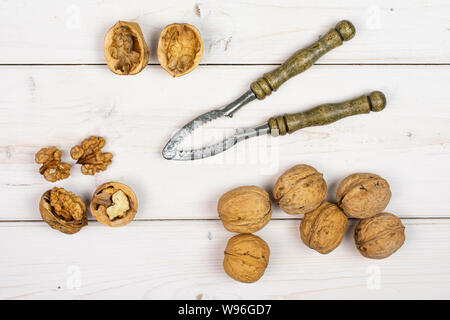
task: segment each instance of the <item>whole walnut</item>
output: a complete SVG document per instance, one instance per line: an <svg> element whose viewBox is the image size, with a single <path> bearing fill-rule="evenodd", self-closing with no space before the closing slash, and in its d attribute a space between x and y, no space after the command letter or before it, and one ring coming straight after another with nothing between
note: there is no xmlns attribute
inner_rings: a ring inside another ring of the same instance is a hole
<svg viewBox="0 0 450 320"><path fill-rule="evenodd" d="M306 213L300 225L300 232L301 238L304 244L322 254L326 254L334 250L341 242L344 236L348 223L348 218L336 205L328 202L324 202L317 208L310 212Z"/></svg>
<svg viewBox="0 0 450 320"><path fill-rule="evenodd" d="M398 217L390 213L380 213L372 217L360 220L354 231L355 244L360 253L367 258L378 259L382 259L391 255L401 247L405 241L404 226Z"/></svg>
<svg viewBox="0 0 450 320"><path fill-rule="evenodd" d="M240 233L252 233L257 231L264 227L269 222L272 213L269 195L265 190L255 186L242 186L229 191L221 196L218 202L217 210L224 226L228 231Z"/></svg>
<svg viewBox="0 0 450 320"><path fill-rule="evenodd" d="M322 174L309 165L302 164L292 167L281 175L276 182L274 187L273 194L275 200L283 211L289 214L304 214L315 209L323 202L327 195L327 186Z"/></svg>
<svg viewBox="0 0 450 320"><path fill-rule="evenodd" d="M72 234L78 232L83 227L88 224L88 221L85 202L83 202L81 198L68 191L63 188L58 188L54 187L54 188L45 192L41 198L39 207L42 218L53 228L67 234Z"/></svg>
<svg viewBox="0 0 450 320"><path fill-rule="evenodd" d="M224 254L223 266L226 273L232 278L240 282L251 283L260 279L264 273L269 261L270 250L266 242L258 236L250 234L240 234L233 237L228 241Z"/></svg>
<svg viewBox="0 0 450 320"><path fill-rule="evenodd" d="M337 198L338 204L347 215L354 218L366 218L371 217L379 213L385 209L389 202L391 197L391 191L388 183L386 180L375 174L369 173L356 173L347 177L341 181L338 187L336 196Z"/></svg>

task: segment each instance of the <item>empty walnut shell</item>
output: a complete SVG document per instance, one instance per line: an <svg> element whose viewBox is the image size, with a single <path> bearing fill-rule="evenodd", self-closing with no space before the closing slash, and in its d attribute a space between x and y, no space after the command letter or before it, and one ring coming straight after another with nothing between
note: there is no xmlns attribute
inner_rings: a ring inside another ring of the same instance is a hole
<svg viewBox="0 0 450 320"><path fill-rule="evenodd" d="M62 188L55 188L52 189L45 192L42 196L40 201L39 208L43 220L47 222L51 228L55 229L67 234L73 234L78 232L83 227L88 224L88 220L86 210L86 206L79 196L74 195L73 193L69 192Z"/></svg>
<svg viewBox="0 0 450 320"><path fill-rule="evenodd" d="M264 227L270 220L272 212L269 194L264 190L255 186L243 186L229 191L223 195L221 197L218 202L218 212L224 226L228 231L240 233L252 233L257 231Z"/></svg>
<svg viewBox="0 0 450 320"><path fill-rule="evenodd" d="M174 77L178 77L187 74L197 67L203 55L203 42L200 33L194 26L187 24L179 24L175 23L167 26L163 29L160 35L157 52L158 59L161 65L168 73Z"/></svg>
<svg viewBox="0 0 450 320"><path fill-rule="evenodd" d="M228 241L224 254L223 266L226 273L232 278L240 282L251 283L260 279L264 273L269 261L270 251L269 247L265 241L256 235L248 234L240 234L233 237Z"/></svg>
<svg viewBox="0 0 450 320"><path fill-rule="evenodd" d="M281 175L276 182L274 187L273 194L275 200L283 211L289 214L304 214L317 208L324 200L327 194L327 186L322 174L309 165L302 164L292 167Z"/></svg>
<svg viewBox="0 0 450 320"><path fill-rule="evenodd" d="M123 226L131 222L137 213L138 205L135 193L127 185L116 182L108 182L98 187L94 194L90 204L90 211L97 221L107 226L116 227Z"/></svg>
<svg viewBox="0 0 450 320"><path fill-rule="evenodd" d="M367 258L380 259L388 257L398 250L403 244L405 240L404 226L398 217L390 213L380 213L372 217L361 220L356 227L354 233L355 244L360 253Z"/></svg>
<svg viewBox="0 0 450 320"><path fill-rule="evenodd" d="M301 238L305 245L323 254L326 254L334 250L341 242L344 236L348 222L347 216L335 205L328 202L324 202L317 208L310 212L306 213L300 225L300 232Z"/></svg>
<svg viewBox="0 0 450 320"><path fill-rule="evenodd" d="M104 53L107 64L110 70L115 73L121 75L133 75L138 73L145 68L148 63L149 57L149 51L140 27L137 23L132 22L118 21L107 33L104 42Z"/></svg>
<svg viewBox="0 0 450 320"><path fill-rule="evenodd" d="M355 218L367 218L376 215L385 209L389 202L391 197L391 191L388 183L386 180L375 174L367 173L356 173L347 177L341 181L338 187L336 196L337 198L338 204L348 216Z"/></svg>

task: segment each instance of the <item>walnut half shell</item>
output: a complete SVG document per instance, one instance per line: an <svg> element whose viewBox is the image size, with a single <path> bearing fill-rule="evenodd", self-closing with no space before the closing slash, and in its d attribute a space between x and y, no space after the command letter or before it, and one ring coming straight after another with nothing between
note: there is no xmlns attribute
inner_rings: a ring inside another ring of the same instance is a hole
<svg viewBox="0 0 450 320"><path fill-rule="evenodd" d="M136 196L132 189L124 184L116 182L108 182L98 187L94 194L90 204L90 211L97 221L107 226L116 227L123 226L131 222L136 215L138 206Z"/></svg>
<svg viewBox="0 0 450 320"><path fill-rule="evenodd" d="M42 195L39 206L40 212L43 219L45 221L53 228L67 234L73 234L79 231L83 227L88 224L88 220L86 210L86 206L79 196L74 195L73 193L69 192L62 188L55 188L47 191Z"/></svg>
<svg viewBox="0 0 450 320"><path fill-rule="evenodd" d="M107 33L104 42L104 49L105 59L110 70L115 73L121 75L133 75L138 73L143 70L148 63L149 57L149 51L140 27L137 23L132 22L118 21Z"/></svg>
<svg viewBox="0 0 450 320"><path fill-rule="evenodd" d="M162 31L160 35L157 52L158 59L161 65L168 73L174 77L178 77L187 74L197 67L203 55L203 42L199 31L194 26L187 24L179 24L175 23L167 26Z"/></svg>

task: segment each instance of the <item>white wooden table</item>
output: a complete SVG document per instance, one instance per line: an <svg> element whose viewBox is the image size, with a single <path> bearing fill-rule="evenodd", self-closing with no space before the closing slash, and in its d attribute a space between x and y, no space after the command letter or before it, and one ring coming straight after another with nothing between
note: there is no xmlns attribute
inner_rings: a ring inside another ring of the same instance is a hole
<svg viewBox="0 0 450 320"><path fill-rule="evenodd" d="M0 195L0 299L73 299L118 298L157 299L161 298L202 299L238 298L261 299L362 298L450 298L450 4L448 0L296 1L197 1L99 1L64 0L56 1L5 0L0 2ZM384 176L390 183L394 195L386 211L399 215L406 227L406 244L388 260L367 260L356 251L352 238L353 221L341 245L326 257L304 246L298 235L299 218L288 216L274 205L273 219L259 234L271 247L270 263L263 278L255 284L241 284L230 279L222 270L223 248L232 234L224 229L216 213L216 202L222 193L236 186L254 184L270 191L277 177L286 169L298 163L311 164L323 173L329 186L329 201L333 201L338 181L352 172L373 172ZM206 127L203 135L216 135L233 127L257 125L273 115L305 110L321 103L350 99L377 89L385 92L389 103L384 112L349 118L325 127L308 128L288 137L252 139L219 156L195 162L177 163L162 159L161 150L174 131L195 116L237 98L260 74L269 71L298 49L312 42L343 18L352 21L358 30L354 39L325 56L307 72L290 81L266 100L246 106L232 120L217 122ZM123 228L107 228L90 217L89 225L71 237L55 231L42 221L37 206L42 193L53 186L39 175L33 156L40 147L55 145L64 151L64 160L69 160L69 148L91 134L107 138L106 150L115 153L113 163L105 173L84 177L76 166L70 178L55 184L81 195L87 202L98 184L112 180L127 183L137 192L139 211L134 222ZM157 39L162 28L172 22L187 22L199 27L206 47L201 65L189 75L173 80L156 62ZM151 51L150 65L137 76L119 77L107 70L103 55L103 36L118 19L139 22Z"/></svg>

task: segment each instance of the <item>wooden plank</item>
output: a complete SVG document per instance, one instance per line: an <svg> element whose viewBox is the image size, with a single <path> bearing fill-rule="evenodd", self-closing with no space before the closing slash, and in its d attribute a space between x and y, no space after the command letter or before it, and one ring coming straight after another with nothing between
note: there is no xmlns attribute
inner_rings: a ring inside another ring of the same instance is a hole
<svg viewBox="0 0 450 320"><path fill-rule="evenodd" d="M175 130L199 114L232 100L245 90L253 79L272 67L268 66L237 67L202 66L189 78L172 79L156 66L148 68L139 76L126 78L115 76L103 66L67 67L4 67L0 68L4 80L4 90L0 98L0 191L3 199L8 199L0 213L0 220L39 220L38 201L43 192L55 185L66 187L89 201L92 192L103 182L114 180L130 184L137 193L140 209L136 219L217 218L216 201L226 190L242 185L258 185L270 191L276 179L284 170L298 163L311 164L323 173L330 189L329 200L333 201L338 181L352 172L375 172L385 177L392 186L393 196L388 209L403 217L449 217L450 199L449 145L450 139L448 84L450 80L449 66L316 66L309 72L292 80L266 100L256 101L239 111L234 118L212 122L195 135L194 145L217 140L237 127L256 125L277 114L302 111L322 103L345 100L376 89L386 92L389 106L382 112L352 117L325 127L307 128L290 136L253 138L220 155L199 161L181 163L164 160L161 155L162 148ZM113 163L107 171L93 177L81 175L79 166L73 167L71 178L55 184L47 182L38 173L39 166L34 163L34 155L41 147L56 145L64 151L63 160L70 162L69 149L89 135L102 135L108 140L105 150L115 153ZM274 217L291 217L281 212L274 204Z"/></svg>
<svg viewBox="0 0 450 320"><path fill-rule="evenodd" d="M349 19L357 26L357 37L348 44L323 58L321 63L449 63L450 40L450 8L447 0L403 0L399 1L375 0L368 2L354 0L332 1L321 1L307 0L299 2L294 0L222 1L205 0L200 2L179 0L161 1L149 1L143 0L127 1L126 7L120 0L106 1L91 1L71 0L30 2L25 0L6 0L0 2L0 63L7 64L52 63L104 63L103 50L103 39L107 30L118 20L128 20L140 23L151 50L151 63L156 63L156 50L159 34L163 27L174 22L186 22L196 25L202 33L205 45L205 52L202 63L241 64L280 63L296 50L309 44L340 20Z"/></svg>
<svg viewBox="0 0 450 320"><path fill-rule="evenodd" d="M350 228L341 245L329 255L324 256L304 246L298 235L299 220L271 221L259 234L271 247L270 263L263 278L253 284L244 284L236 282L227 276L222 269L223 250L231 233L227 232L218 221L135 222L123 228L108 228L92 222L77 234L70 236L52 230L43 223L0 223L0 248L2 255L0 262L0 299L7 299L243 299L312 299L316 298L353 299L432 299L449 297L450 291L450 262L448 253L450 248L450 220L430 220L405 220L407 242L397 253L384 260L373 260L362 257L355 249Z"/></svg>

